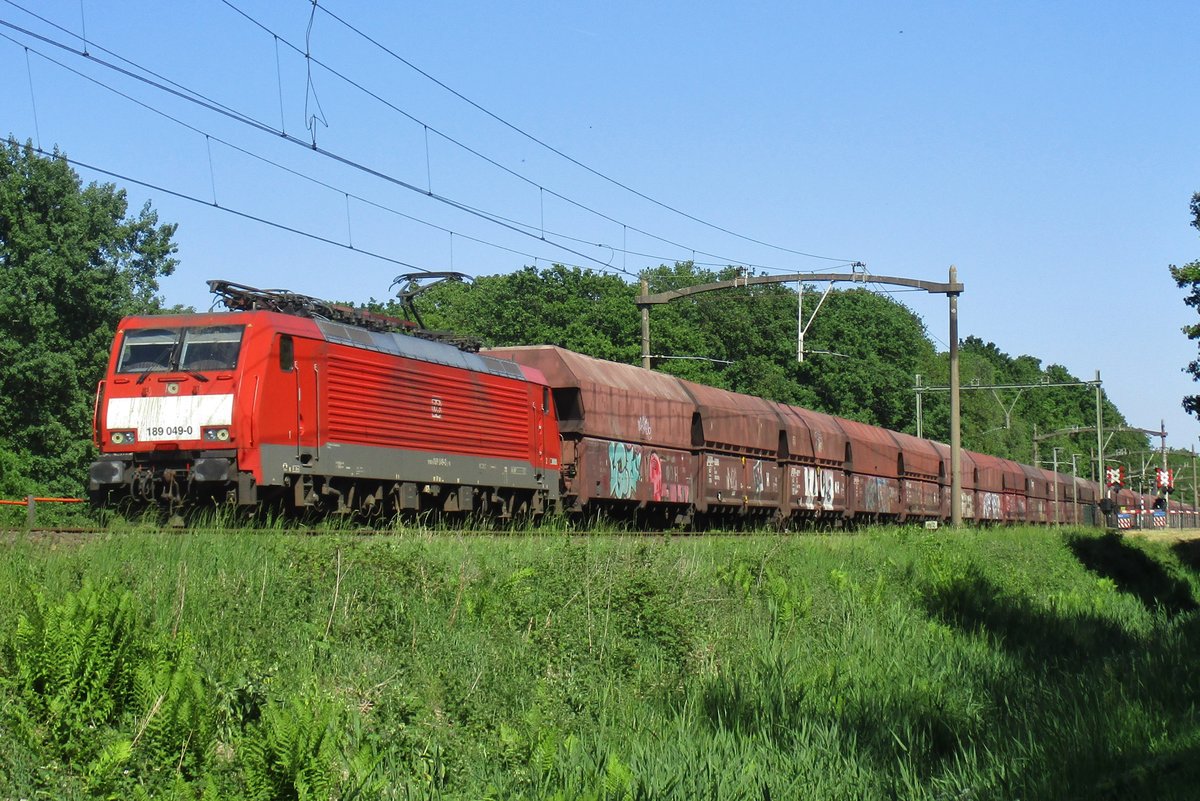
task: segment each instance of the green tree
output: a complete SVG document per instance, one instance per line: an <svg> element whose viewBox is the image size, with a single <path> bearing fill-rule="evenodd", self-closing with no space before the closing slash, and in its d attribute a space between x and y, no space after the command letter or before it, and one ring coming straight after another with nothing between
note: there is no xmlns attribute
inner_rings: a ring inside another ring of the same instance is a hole
<svg viewBox="0 0 1200 801"><path fill-rule="evenodd" d="M923 323L909 308L889 297L863 288L831 292L814 320L805 344L812 353L799 368L798 380L816 394L816 409L900 431L915 432L915 394L912 390L917 372L927 375L936 352ZM815 293L811 301L806 297L805 308L814 308L818 299Z"/></svg>
<svg viewBox="0 0 1200 801"><path fill-rule="evenodd" d="M419 296L416 302L424 322L430 327L476 338L489 347L531 344L552 344L605 359L629 362L638 357L638 314L634 303L635 289L618 277L556 264L540 270L530 265L512 273L478 277L470 284L451 282L440 284ZM402 314L393 302L381 307L388 314Z"/></svg>
<svg viewBox="0 0 1200 801"><path fill-rule="evenodd" d="M50 159L37 154L29 142L22 146L10 138L0 154L0 448L17 457L6 465L6 484L15 485L13 460L19 465L24 478L47 490L77 494L91 450L89 433L95 392L107 359L116 324L123 315L160 309L158 279L171 273L175 266L174 224L160 224L148 202L137 215L127 216L126 193L110 184L84 184L58 151Z"/></svg>
<svg viewBox="0 0 1200 801"><path fill-rule="evenodd" d="M1180 267L1173 265L1169 266L1170 273L1179 288L1190 288L1184 303L1200 312L1200 260L1195 260ZM1200 191L1192 195L1190 207L1192 215L1191 225L1200 231ZM1182 401L1183 408L1192 414L1200 417L1200 395L1190 395L1184 397ZM1182 327L1183 332L1191 341L1200 340L1200 322ZM1200 358L1189 363L1184 370L1190 374L1194 380L1200 380Z"/></svg>
<svg viewBox="0 0 1200 801"><path fill-rule="evenodd" d="M937 352L921 318L889 296L861 288L830 291L807 332L805 361L797 360L797 296L795 286L760 284L689 296L655 307L650 319L654 368L697 382L810 408L915 434L915 374L921 374L927 386L948 386L948 353ZM619 277L558 265L478 278L473 284L445 283L420 296L417 303L427 325L479 338L486 345L555 344L593 356L631 364L640 363L640 329L635 287ZM1040 386L1080 381L1061 365L1047 365L1033 355L1010 356L993 343L968 336L961 344L960 374L965 385L1038 385L1038 389L963 392L963 444L970 449L1031 463L1033 435L1093 425L1096 399L1092 387ZM644 270L651 293L728 280L740 275L738 268L706 269L686 261ZM945 391L924 394L923 433L942 442L949 439L949 396ZM1078 453L1081 475L1090 473L1086 462L1094 447L1094 433L1065 434L1041 445L1043 458L1059 446L1065 464ZM1133 433L1117 433L1108 443L1111 450L1145 451L1146 437ZM1123 415L1104 397L1103 412L1106 429L1126 424ZM805 310L815 309L821 296L814 287L805 287Z"/></svg>
<svg viewBox="0 0 1200 801"><path fill-rule="evenodd" d="M994 344L970 335L960 343L960 374L965 390L962 394L962 427L964 448L1029 463L1033 463L1033 436L1074 428L1088 428L1095 425L1095 390L1089 386L1054 386L1081 381L1061 365L1042 366L1041 360L1029 355L1012 357ZM1088 461L1095 448L1095 430L1064 434L1040 443L1041 467L1049 466L1054 446L1062 449L1060 470L1068 473L1071 454L1076 454L1080 475L1092 475ZM1145 436L1132 432L1111 433L1112 428L1128 425L1124 417L1108 398L1102 395L1102 411L1109 451L1141 452L1148 446ZM926 393L924 404L924 431L930 438L948 439L948 393ZM940 354L926 384L945 386L949 383L946 354ZM1006 385L1009 389L988 389Z"/></svg>
<svg viewBox="0 0 1200 801"><path fill-rule="evenodd" d="M797 380L796 342L796 296L793 290L777 283L739 287L699 294L654 307L651 316L651 348L656 357L655 368L697 382L785 402L798 403L813 400ZM734 279L742 274L738 268L728 267L718 271L697 268L689 261L645 271L651 293Z"/></svg>

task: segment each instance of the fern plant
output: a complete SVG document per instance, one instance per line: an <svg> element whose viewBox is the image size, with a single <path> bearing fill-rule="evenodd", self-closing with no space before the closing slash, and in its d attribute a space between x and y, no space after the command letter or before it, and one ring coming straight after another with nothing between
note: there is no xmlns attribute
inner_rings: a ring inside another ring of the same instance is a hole
<svg viewBox="0 0 1200 801"><path fill-rule="evenodd" d="M156 774L165 782L176 776L189 780L203 775L213 730L205 688L187 640L168 640L139 625L138 607L131 592L96 586L86 579L79 590L52 604L41 592L31 595L4 647L13 689L25 714L9 717L22 722L24 739L41 743L51 753L77 768L92 793L114 793L120 785Z"/></svg>
<svg viewBox="0 0 1200 801"><path fill-rule="evenodd" d="M287 706L267 706L260 724L247 732L241 748L243 772L248 801L303 801L331 798L337 779L337 753L333 730L338 717L335 709L326 702L308 703L299 695Z"/></svg>
<svg viewBox="0 0 1200 801"><path fill-rule="evenodd" d="M208 746L215 735L208 696L191 650L174 643L161 643L148 650L135 670L133 695L137 712L133 744L140 761L161 770L171 770L189 778L199 777L203 772Z"/></svg>
<svg viewBox="0 0 1200 801"><path fill-rule="evenodd" d="M39 728L64 756L75 761L91 761L99 747L89 732L115 722L131 698L138 652L135 624L135 605L132 593L101 590L85 580L78 592L68 594L59 604L50 604L42 593L36 593L19 617L6 649L16 691L38 722Z"/></svg>

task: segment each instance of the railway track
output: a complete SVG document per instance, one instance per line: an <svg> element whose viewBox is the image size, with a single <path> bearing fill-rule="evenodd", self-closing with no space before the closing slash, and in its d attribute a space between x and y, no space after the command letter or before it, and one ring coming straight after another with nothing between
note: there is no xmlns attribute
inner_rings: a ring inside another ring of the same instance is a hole
<svg viewBox="0 0 1200 801"><path fill-rule="evenodd" d="M306 537L335 535L342 537L367 539L391 536L434 536L452 538L464 537L551 536L570 535L647 537L664 536L703 536L707 535L750 536L766 532L755 530L734 531L726 530L695 531L627 530L614 529L558 531L498 530L419 528L372 528L366 527L339 529L307 527L284 528L272 527L251 527L227 528L205 527L187 528L173 527L113 529L106 528L37 526L29 528L8 526L0 529L0 538L10 541L18 539L83 539L108 535L113 536L136 533L155 533L166 535L196 533L263 534L272 532ZM1200 539L1200 528L1177 529L1107 529L1111 533L1142 537L1154 540L1175 541ZM809 532L787 532L793 535L809 533L829 533L815 531Z"/></svg>

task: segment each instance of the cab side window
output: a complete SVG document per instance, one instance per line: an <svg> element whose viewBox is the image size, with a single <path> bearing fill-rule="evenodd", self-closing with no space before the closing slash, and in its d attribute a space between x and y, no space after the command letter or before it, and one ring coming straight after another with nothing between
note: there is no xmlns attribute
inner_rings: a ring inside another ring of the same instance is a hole
<svg viewBox="0 0 1200 801"><path fill-rule="evenodd" d="M280 339L279 356L279 365L281 370L287 372L293 371L295 367L294 344L292 335L281 335Z"/></svg>

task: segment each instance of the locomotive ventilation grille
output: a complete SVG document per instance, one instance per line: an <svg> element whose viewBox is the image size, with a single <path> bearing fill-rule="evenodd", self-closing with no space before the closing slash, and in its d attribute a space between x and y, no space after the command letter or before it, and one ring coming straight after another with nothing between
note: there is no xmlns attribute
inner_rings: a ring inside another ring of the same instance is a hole
<svg viewBox="0 0 1200 801"><path fill-rule="evenodd" d="M404 362L385 366L350 351L330 360L328 372L328 438L333 442L424 451L434 453L483 454L499 458L529 459L521 444L529 442L531 425L528 384L470 372L464 381L460 373L444 380L420 362Z"/></svg>

